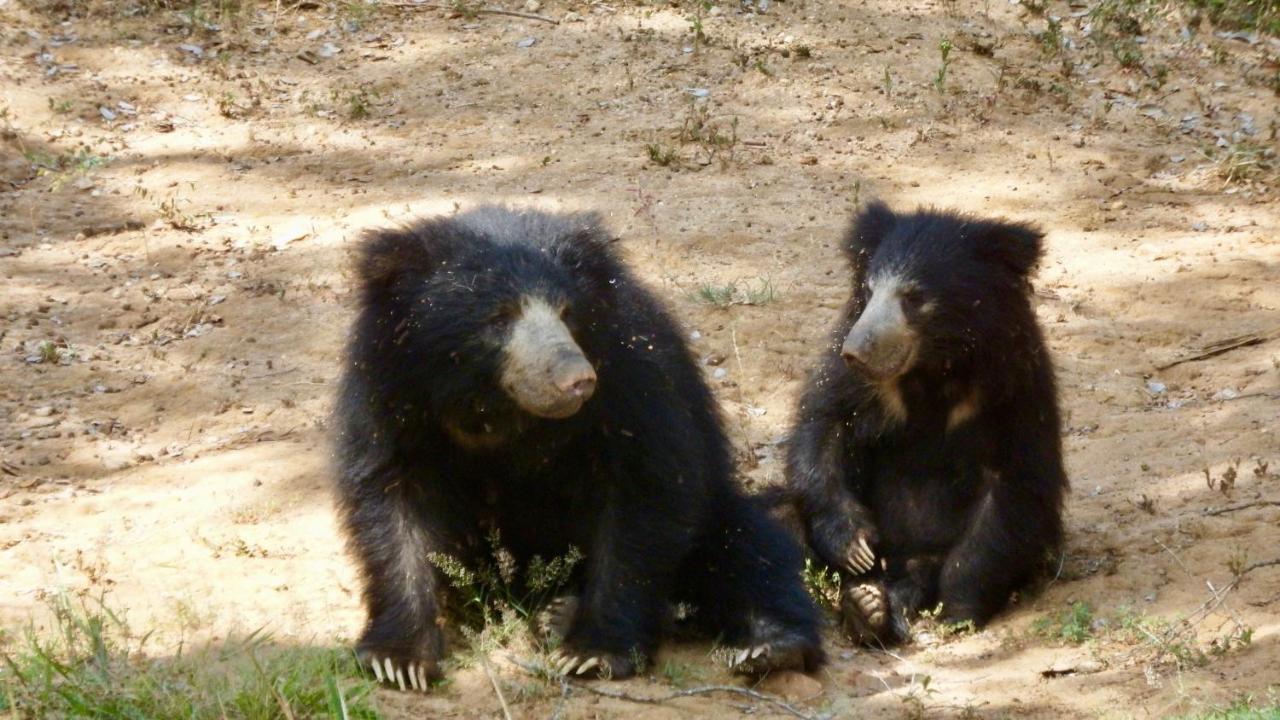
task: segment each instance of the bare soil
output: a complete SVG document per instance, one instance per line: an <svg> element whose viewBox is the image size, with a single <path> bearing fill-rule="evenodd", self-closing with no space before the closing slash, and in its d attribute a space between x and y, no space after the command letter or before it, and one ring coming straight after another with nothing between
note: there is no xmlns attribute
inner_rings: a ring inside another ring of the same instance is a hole
<svg viewBox="0 0 1280 720"><path fill-rule="evenodd" d="M779 450L797 388L848 288L836 239L858 202L877 196L903 208L927 203L1041 223L1049 249L1037 283L1038 311L1059 368L1071 494L1067 556L1053 581L980 632L952 636L934 627L894 654L856 649L830 631L831 664L813 679L778 677L764 683L813 716L1156 717L1191 711L1280 684L1280 566L1260 564L1280 556L1280 218L1275 187L1277 41L1250 34L1230 36L1175 9L1142 18L1141 39L1111 32L1099 11L1128 3L1050 3L1067 45L1055 51L1046 18L1005 2L777 1L763 11L729 2L700 12L704 38L694 37L696 5L531 2L558 23L384 3L262 2L225 16L210 2L134 14L159 2L0 2L0 553L0 622L11 627L36 619L52 591L105 592L160 653L264 626L282 643L347 643L362 623L355 577L337 532L328 492L326 420L351 304L348 253L361 229L490 201L603 212L620 238L621 251L684 321L724 406L749 486L779 482ZM720 692L647 705L539 684L497 652L492 662L518 717L711 717L782 714L780 707ZM382 692L379 701L390 717L497 717L501 711L486 674L470 666L429 698ZM651 677L596 687L641 696L666 695L678 686L735 683L697 644L664 651ZM1081 645L1046 637L1073 601L1094 608ZM1160 369L1242 336L1251 343ZM728 304L702 298L730 284ZM942 79L942 39L954 44Z"/></svg>

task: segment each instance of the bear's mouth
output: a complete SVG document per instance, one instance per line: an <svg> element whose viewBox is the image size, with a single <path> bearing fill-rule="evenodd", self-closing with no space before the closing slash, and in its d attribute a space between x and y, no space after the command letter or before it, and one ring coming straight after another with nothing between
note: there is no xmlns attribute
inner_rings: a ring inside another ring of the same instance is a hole
<svg viewBox="0 0 1280 720"><path fill-rule="evenodd" d="M902 341L895 343L879 343L869 352L857 352L844 350L841 355L850 368L874 381L881 382L894 379L905 373L913 364L916 351L914 342Z"/></svg>
<svg viewBox="0 0 1280 720"><path fill-rule="evenodd" d="M579 396L575 397L565 397L561 400L534 404L523 400L516 394L515 399L520 408L526 412L537 417L548 419L564 419L572 416L578 412L584 404L586 397Z"/></svg>

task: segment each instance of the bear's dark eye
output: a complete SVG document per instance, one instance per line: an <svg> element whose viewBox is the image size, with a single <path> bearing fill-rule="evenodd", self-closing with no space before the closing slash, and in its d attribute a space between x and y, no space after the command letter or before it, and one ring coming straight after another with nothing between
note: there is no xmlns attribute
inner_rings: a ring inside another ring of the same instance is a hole
<svg viewBox="0 0 1280 720"><path fill-rule="evenodd" d="M491 320L495 323L508 323L516 319L520 314L520 306L515 303L502 303L495 308L491 316Z"/></svg>
<svg viewBox="0 0 1280 720"><path fill-rule="evenodd" d="M909 312L918 312L924 304L925 300L924 294L918 289L913 288L904 290L900 294L900 299L903 309Z"/></svg>

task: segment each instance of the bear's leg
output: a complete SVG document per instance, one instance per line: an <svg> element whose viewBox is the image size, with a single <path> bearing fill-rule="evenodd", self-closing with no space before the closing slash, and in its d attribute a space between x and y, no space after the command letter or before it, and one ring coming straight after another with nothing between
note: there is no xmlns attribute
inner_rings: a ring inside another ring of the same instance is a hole
<svg viewBox="0 0 1280 720"><path fill-rule="evenodd" d="M944 558L939 577L939 599L942 604L941 618L950 622L970 622L980 628L1006 605L1012 592L1026 583L1034 574L1050 548L1058 532L1056 511L1051 505L1054 497L1022 491L1018 486L996 486L978 505L967 532Z"/></svg>
<svg viewBox="0 0 1280 720"><path fill-rule="evenodd" d="M717 631L729 651L728 663L738 672L755 675L775 669L815 670L824 661L820 636L820 616L801 579L803 559L799 546L785 530L750 500L730 493L717 508L719 525L704 539L686 564L679 583L681 594L694 604L696 621Z"/></svg>
<svg viewBox="0 0 1280 720"><path fill-rule="evenodd" d="M632 676L656 649L666 615L676 570L687 556L690 543L688 533L681 529L668 527L669 523L663 516L646 517L635 510L639 503L632 503L632 514L606 511L601 514L603 522L595 531L596 540L587 553L587 562L581 594L571 600L567 596L552 609L561 617L551 619L551 629L564 626L565 613L572 614L562 646L552 658L554 669L561 673L620 679Z"/></svg>
<svg viewBox="0 0 1280 720"><path fill-rule="evenodd" d="M893 646L909 639L909 619L933 602L936 592L939 562L934 556L918 556L903 560L899 558L885 558L885 571L878 568L870 574L846 579L842 582L841 603L842 624L847 635L857 643L873 646Z"/></svg>
<svg viewBox="0 0 1280 720"><path fill-rule="evenodd" d="M408 473L380 475L377 482L352 483L343 485L341 502L351 548L364 578L363 600L368 619L356 648L359 658L372 669L379 680L406 689L427 691L429 682L441 677L439 663L444 653L439 576L429 557L438 552L461 560L462 537L458 525L464 508L453 507L446 518L444 511L448 506L425 497L421 485L397 478L410 478Z"/></svg>

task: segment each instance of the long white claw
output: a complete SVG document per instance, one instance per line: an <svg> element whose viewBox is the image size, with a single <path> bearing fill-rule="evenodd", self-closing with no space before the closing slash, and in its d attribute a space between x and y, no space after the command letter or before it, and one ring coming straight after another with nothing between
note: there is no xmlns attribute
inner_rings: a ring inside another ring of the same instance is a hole
<svg viewBox="0 0 1280 720"><path fill-rule="evenodd" d="M370 664L377 680L380 683L384 682L384 675L382 670L376 657L371 655L369 659Z"/></svg>
<svg viewBox="0 0 1280 720"><path fill-rule="evenodd" d="M767 651L768 647L767 645L761 645L754 648L751 653L750 657L753 659L760 657L762 655Z"/></svg>
<svg viewBox="0 0 1280 720"><path fill-rule="evenodd" d="M396 673L396 679L400 690L405 692L406 686L404 675L403 668L397 668Z"/></svg>
<svg viewBox="0 0 1280 720"><path fill-rule="evenodd" d="M391 683L395 677L395 669L391 659L389 657L384 659L384 669L386 678L386 682Z"/></svg>
<svg viewBox="0 0 1280 720"><path fill-rule="evenodd" d="M750 652L750 648L745 648L738 653L734 660L733 665L735 666L740 665L748 659Z"/></svg>
<svg viewBox="0 0 1280 720"><path fill-rule="evenodd" d="M587 659L577 670L576 675L582 675L599 664L599 658L594 656Z"/></svg>
<svg viewBox="0 0 1280 720"><path fill-rule="evenodd" d="M579 664L581 658L574 656L566 659L559 667L559 674L564 675L570 674L575 667Z"/></svg>
<svg viewBox="0 0 1280 720"><path fill-rule="evenodd" d="M408 669L409 683L412 689L416 691L420 689L418 679L418 675L416 663L410 662L408 665Z"/></svg>
<svg viewBox="0 0 1280 720"><path fill-rule="evenodd" d="M419 685L422 692L426 693L429 689L425 664L420 664L418 669L419 677Z"/></svg>

